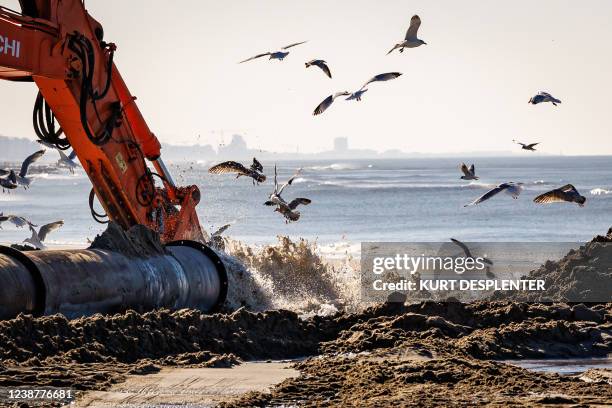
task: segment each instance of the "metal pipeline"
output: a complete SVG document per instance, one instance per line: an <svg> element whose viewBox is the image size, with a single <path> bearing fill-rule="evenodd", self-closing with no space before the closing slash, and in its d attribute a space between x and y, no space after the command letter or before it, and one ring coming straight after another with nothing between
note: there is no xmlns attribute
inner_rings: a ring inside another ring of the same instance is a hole
<svg viewBox="0 0 612 408"><path fill-rule="evenodd" d="M35 251L21 252L11 248L0 246L0 319L10 319L21 313L32 314L38 316L59 313L71 318L99 313L114 313L131 309L141 312L163 307L172 309L193 308L208 312L214 311L222 305L227 295L227 274L219 257L209 247L194 241L178 241L166 245L166 253L144 258L131 257L117 252L95 249Z"/></svg>

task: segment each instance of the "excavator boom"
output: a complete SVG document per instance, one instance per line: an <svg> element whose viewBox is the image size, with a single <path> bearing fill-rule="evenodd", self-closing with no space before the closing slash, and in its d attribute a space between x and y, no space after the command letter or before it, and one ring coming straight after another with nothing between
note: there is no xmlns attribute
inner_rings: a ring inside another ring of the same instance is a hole
<svg viewBox="0 0 612 408"><path fill-rule="evenodd" d="M92 182L94 192L106 212L103 216L92 209L92 215L101 222L105 222L105 216L127 229L137 224L142 224L158 232L164 242L182 239L202 241L204 237L194 209L200 200L200 190L195 186L177 187L161 158L160 143L148 126L114 62L115 45L105 41L103 27L90 16L81 0L21 0L22 13L0 7L0 79L15 81L33 81L41 91L34 107L33 122L38 138L63 150L72 147Z"/></svg>
<svg viewBox="0 0 612 408"><path fill-rule="evenodd" d="M33 119L34 131L40 140L61 150L72 147L93 185L89 200L92 216L101 223L113 221L107 232L114 231L117 236L143 230L140 225L157 232L164 246L151 252L136 249L125 251L133 241L127 238L110 249L99 248L21 252L9 247L0 247L0 319L12 318L19 313L43 314L62 313L69 317L98 313L111 313L129 309L144 310L161 307L180 308L192 307L207 311L218 309L224 303L227 292L228 278L221 258L203 243L204 237L196 213L201 191L195 186L178 187L161 159L160 143L148 126L114 62L115 44L106 42L102 26L90 16L81 0L20 0L22 11L18 12L0 6L0 79L35 83L40 91L34 104ZM100 214L94 210L93 201L96 196L107 214ZM144 243L158 240L145 234Z"/></svg>

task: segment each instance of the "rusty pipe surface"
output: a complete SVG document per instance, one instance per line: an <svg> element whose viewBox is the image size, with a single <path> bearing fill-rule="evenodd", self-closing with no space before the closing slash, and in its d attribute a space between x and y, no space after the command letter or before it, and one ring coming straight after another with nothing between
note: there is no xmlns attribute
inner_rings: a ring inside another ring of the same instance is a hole
<svg viewBox="0 0 612 408"><path fill-rule="evenodd" d="M99 249L53 250L21 252L11 248L0 246L0 319L14 318L20 312L36 315L64 314L68 319L98 313L116 313L131 309L141 312L163 307L172 309L195 308L204 311L214 311L224 302L227 292L227 276L224 266L216 254L210 248L193 241L178 241L167 245L165 253L143 258L128 256L117 252Z"/></svg>

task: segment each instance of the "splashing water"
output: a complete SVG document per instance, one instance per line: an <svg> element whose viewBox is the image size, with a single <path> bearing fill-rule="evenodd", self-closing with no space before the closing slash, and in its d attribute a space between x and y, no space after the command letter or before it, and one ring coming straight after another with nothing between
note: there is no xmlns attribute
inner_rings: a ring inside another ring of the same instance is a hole
<svg viewBox="0 0 612 408"><path fill-rule="evenodd" d="M360 282L358 265L349 255L344 259L325 260L320 254L316 244L303 239L293 241L287 237L279 236L277 244L256 247L224 237L226 252L220 254L228 272L229 287L226 307L231 310L243 307L255 311L261 311L273 309L289 309L303 316L322 315L332 315L340 310L355 311L360 310Z"/></svg>

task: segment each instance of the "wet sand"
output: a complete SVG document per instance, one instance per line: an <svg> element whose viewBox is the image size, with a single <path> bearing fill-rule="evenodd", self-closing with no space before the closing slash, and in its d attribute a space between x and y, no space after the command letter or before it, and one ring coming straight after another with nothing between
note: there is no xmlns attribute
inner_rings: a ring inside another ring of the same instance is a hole
<svg viewBox="0 0 612 408"><path fill-rule="evenodd" d="M107 391L96 391L88 393L71 406L86 408L102 408L126 406L134 407L143 406L153 408L165 405L215 406L221 402L227 402L248 392L265 392L275 385L289 378L300 376L299 372L291 368L289 363L283 362L248 362L232 368L164 368L158 373L145 376L128 376L125 382L113 386Z"/></svg>

